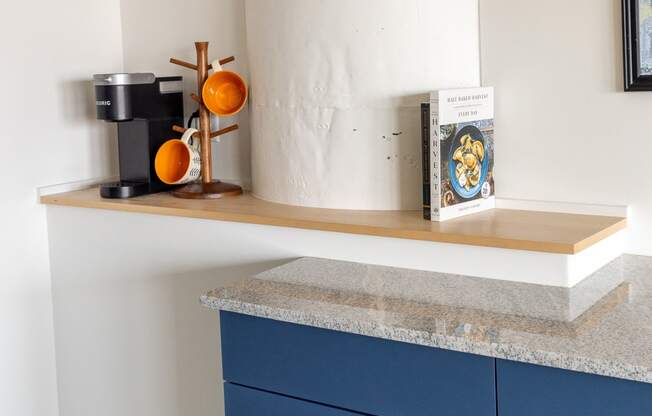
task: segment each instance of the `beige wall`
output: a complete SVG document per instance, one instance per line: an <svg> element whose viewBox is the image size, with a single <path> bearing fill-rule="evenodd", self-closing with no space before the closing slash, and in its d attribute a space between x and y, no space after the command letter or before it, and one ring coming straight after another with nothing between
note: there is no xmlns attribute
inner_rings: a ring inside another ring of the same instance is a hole
<svg viewBox="0 0 652 416"><path fill-rule="evenodd" d="M628 252L652 255L652 186L649 182L652 164L652 92L623 93L620 0L558 0L536 1L510 0L480 0L482 66L483 84L496 86L496 172L499 197L625 205L631 205L631 216Z"/></svg>

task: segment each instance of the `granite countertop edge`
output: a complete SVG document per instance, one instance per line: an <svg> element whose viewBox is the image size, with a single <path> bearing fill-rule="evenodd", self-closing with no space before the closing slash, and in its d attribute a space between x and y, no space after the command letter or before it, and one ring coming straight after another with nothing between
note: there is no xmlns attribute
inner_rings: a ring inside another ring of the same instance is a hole
<svg viewBox="0 0 652 416"><path fill-rule="evenodd" d="M225 311L301 325L407 343L506 360L627 380L652 384L652 369L619 362L607 361L589 358L579 355L537 350L518 345L486 342L445 335L433 334L429 332L385 325L370 321L350 320L287 309L220 298L214 292L213 295L202 295L199 302L209 309Z"/></svg>

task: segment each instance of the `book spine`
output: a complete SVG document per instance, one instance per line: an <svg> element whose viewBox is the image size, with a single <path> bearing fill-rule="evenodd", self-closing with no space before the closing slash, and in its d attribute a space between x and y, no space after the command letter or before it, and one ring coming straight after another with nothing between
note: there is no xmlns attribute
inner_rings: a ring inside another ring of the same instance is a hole
<svg viewBox="0 0 652 416"><path fill-rule="evenodd" d="M430 200L431 210L431 221L440 221L441 217L441 186L440 182L441 178L440 142L439 103L439 99L438 95L432 95L430 103L430 168L431 172L430 177L430 192L431 196Z"/></svg>
<svg viewBox="0 0 652 416"><path fill-rule="evenodd" d="M423 215L424 219L431 220L431 209L430 168L430 103L422 103L421 106L422 141L422 175L423 189L422 193L423 203Z"/></svg>

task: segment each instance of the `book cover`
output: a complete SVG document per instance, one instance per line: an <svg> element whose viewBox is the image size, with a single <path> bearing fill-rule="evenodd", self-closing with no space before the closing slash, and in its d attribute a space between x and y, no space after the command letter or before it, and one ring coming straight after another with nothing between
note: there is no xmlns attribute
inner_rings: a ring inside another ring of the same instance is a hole
<svg viewBox="0 0 652 416"><path fill-rule="evenodd" d="M430 96L430 165L430 208L432 221L442 221L490 209L495 208L494 163L494 92L492 87L433 91Z"/></svg>

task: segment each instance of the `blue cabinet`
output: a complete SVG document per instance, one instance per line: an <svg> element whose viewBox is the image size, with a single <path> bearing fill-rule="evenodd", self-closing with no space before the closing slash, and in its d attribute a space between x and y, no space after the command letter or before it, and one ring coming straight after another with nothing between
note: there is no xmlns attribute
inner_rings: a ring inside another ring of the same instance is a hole
<svg viewBox="0 0 652 416"><path fill-rule="evenodd" d="M617 379L502 360L497 360L498 415L503 416L578 416L582 415L593 416L652 416L652 385Z"/></svg>
<svg viewBox="0 0 652 416"><path fill-rule="evenodd" d="M349 412L344 410L295 399L288 397L228 383L225 383L225 411L227 416L359 416L359 414Z"/></svg>
<svg viewBox="0 0 652 416"><path fill-rule="evenodd" d="M490 358L310 327L226 312L221 312L221 319L223 368L225 381L327 405L378 416L420 415L455 416L495 416L495 360Z"/></svg>
<svg viewBox="0 0 652 416"><path fill-rule="evenodd" d="M355 415L392 416L584 416L652 416L652 384L641 383L490 358L299 325L221 311L222 351L227 416L263 415L270 416L344 416Z"/></svg>

